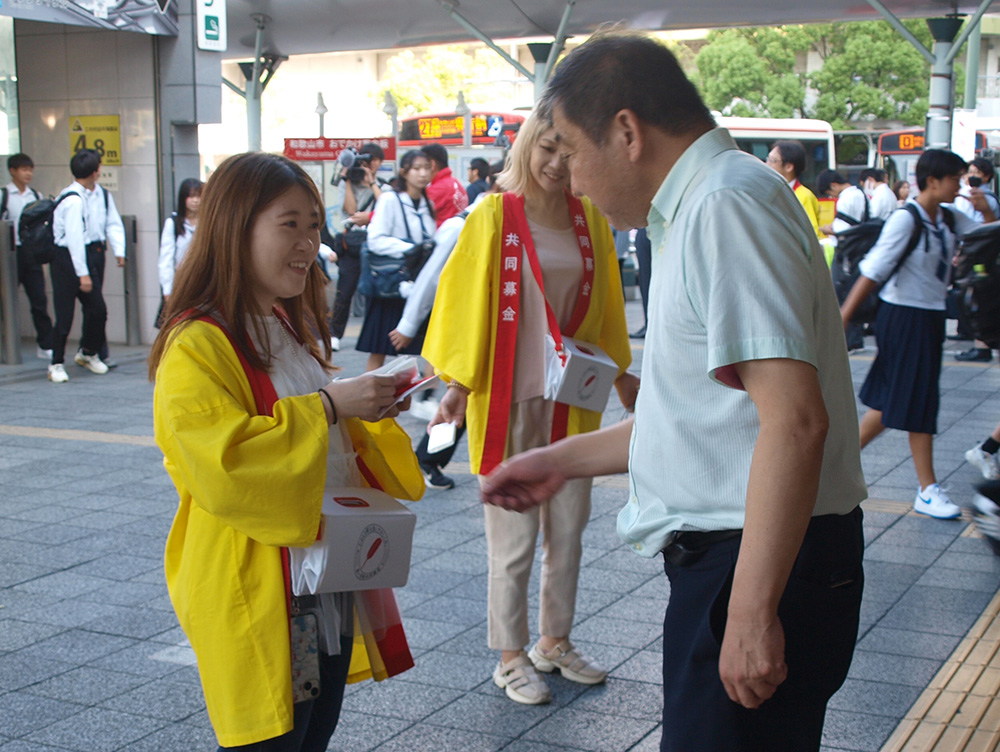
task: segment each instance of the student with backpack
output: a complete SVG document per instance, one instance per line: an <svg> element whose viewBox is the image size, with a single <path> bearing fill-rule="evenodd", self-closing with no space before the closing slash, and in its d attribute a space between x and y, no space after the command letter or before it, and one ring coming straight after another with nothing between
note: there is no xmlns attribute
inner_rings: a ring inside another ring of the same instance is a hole
<svg viewBox="0 0 1000 752"><path fill-rule="evenodd" d="M43 196L28 186L33 178L34 163L32 159L23 152L8 157L7 164L12 182L0 190L0 219L10 220L14 228L14 241L16 250L18 283L23 286L29 302L32 321L36 332L37 356L48 361L52 356L51 346L53 324L48 312L43 267L22 244L18 226L23 209L34 202L42 200Z"/></svg>
<svg viewBox="0 0 1000 752"><path fill-rule="evenodd" d="M939 402L939 383L945 322L945 303L958 237L979 224L963 214L941 206L955 201L967 163L951 151L932 149L923 152L916 166L919 195L889 217L876 243L860 262L860 275L840 309L845 329L857 308L882 284L874 328L879 351L859 394L861 401L870 408L860 423L860 442L862 449L887 427L907 431L919 484L913 507L919 513L942 519L958 518L961 510L938 485L933 465L933 445Z"/></svg>
<svg viewBox="0 0 1000 752"><path fill-rule="evenodd" d="M105 255L109 242L120 267L124 265L124 227L113 200L98 183L101 165L100 154L85 148L74 155L69 164L75 181L61 193L51 223L55 249L50 268L56 317L53 340L52 360L48 370L48 378L56 384L70 380L64 368L65 345L73 322L76 301L80 300L83 318L80 348L73 359L77 364L99 375L107 374L109 367L101 356L101 351L107 349L106 330L107 310L102 292L105 264Z"/></svg>
<svg viewBox="0 0 1000 752"><path fill-rule="evenodd" d="M161 237L158 265L158 273L162 296L161 313L171 294L176 270L182 260L193 237L197 223L203 183L195 177L183 180L180 186L176 211L165 221ZM156 325L160 325L160 317L158 313Z"/></svg>

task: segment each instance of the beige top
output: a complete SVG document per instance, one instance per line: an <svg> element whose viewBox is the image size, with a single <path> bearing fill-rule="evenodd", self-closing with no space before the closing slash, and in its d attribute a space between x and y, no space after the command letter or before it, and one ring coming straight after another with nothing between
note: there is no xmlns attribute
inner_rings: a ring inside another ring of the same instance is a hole
<svg viewBox="0 0 1000 752"><path fill-rule="evenodd" d="M543 297L524 253L522 258L520 310L515 355L515 363L511 404L544 395L544 358L545 334L549 331ZM541 267L546 296L563 330L570 321L576 304L583 273L583 265L575 233L572 229L556 230L539 225L529 219L528 224Z"/></svg>

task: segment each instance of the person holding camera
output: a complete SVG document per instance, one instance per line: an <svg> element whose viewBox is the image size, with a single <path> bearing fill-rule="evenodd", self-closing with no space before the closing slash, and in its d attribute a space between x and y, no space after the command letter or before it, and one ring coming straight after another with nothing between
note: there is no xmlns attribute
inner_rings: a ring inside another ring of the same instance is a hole
<svg viewBox="0 0 1000 752"><path fill-rule="evenodd" d="M337 288L330 322L332 350L338 351L350 314L353 298L357 288L360 272L360 251L367 237L367 229L373 214L373 207L382 193L385 183L376 175L384 159L384 152L378 144L369 142L363 144L354 165L348 169L343 206L343 232L337 233L332 246L338 257L338 275Z"/></svg>
<svg viewBox="0 0 1000 752"><path fill-rule="evenodd" d="M382 192L378 199L368 228L366 253L403 260L414 278L433 250L436 227L434 207L427 195L427 186L432 178L429 158L421 150L411 150L404 154L399 163L399 175L394 182L393 189ZM391 290L376 290L370 299L356 349L369 354L366 370L371 371L382 366L387 355L419 355L422 347L426 325L422 327L407 347L397 350L388 335L395 328L403 313L405 301L398 289Z"/></svg>

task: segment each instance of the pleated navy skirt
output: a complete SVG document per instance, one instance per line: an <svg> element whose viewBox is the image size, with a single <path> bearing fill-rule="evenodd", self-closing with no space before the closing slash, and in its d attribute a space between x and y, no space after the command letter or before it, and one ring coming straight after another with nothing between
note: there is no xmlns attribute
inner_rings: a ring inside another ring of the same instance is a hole
<svg viewBox="0 0 1000 752"><path fill-rule="evenodd" d="M945 327L945 312L896 305L881 300L875 322L875 333L878 353L860 392L860 399L866 406L882 412L882 424L886 427L917 433L935 434L939 404L939 383Z"/></svg>
<svg viewBox="0 0 1000 752"><path fill-rule="evenodd" d="M401 298L384 299L380 298L370 298L364 321L356 346L357 351L390 355L419 355L422 349L428 323L425 321L409 346L399 351L394 348L388 336L391 331L397 327L405 306L406 300Z"/></svg>

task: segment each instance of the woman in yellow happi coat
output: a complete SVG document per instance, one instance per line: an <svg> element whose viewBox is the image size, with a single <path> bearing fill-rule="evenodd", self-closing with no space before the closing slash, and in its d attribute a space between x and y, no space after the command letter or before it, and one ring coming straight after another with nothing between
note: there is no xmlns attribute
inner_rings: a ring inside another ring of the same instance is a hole
<svg viewBox="0 0 1000 752"><path fill-rule="evenodd" d="M440 372L449 386L432 423L467 421L472 472L485 475L506 457L547 443L560 436L598 429L602 413L561 404L545 398L546 334L555 326L566 336L600 346L619 367L617 386L626 406L633 405L637 379L626 372L631 358L617 258L609 224L587 200L574 198L568 190L568 174L550 123L533 115L523 124L499 182L510 194L489 196L471 213L441 276L422 355ZM572 482L538 511L520 515L491 506L484 507L489 560L488 646L502 652L493 679L512 700L526 704L548 703L551 694L539 672L560 671L565 678L590 685L604 681L607 672L570 643L584 527L590 510L590 481ZM527 589L538 532L542 530L544 554L540 598L540 640L528 654Z"/></svg>
<svg viewBox="0 0 1000 752"><path fill-rule="evenodd" d="M386 673L381 654L369 668L362 642L352 635L354 611L350 592L292 599L286 547L307 547L316 540L320 525L324 485L380 485L389 495L416 500L423 492L423 482L408 438L391 419L365 424L395 402L394 377L371 374L330 382L330 347L322 307L323 277L315 264L323 204L313 182L299 166L283 157L258 153L233 156L218 168L204 188L198 230L178 275L149 364L154 378L155 437L179 494L179 506L166 544L165 569L171 600L196 655L209 715L222 749L325 750L336 725L348 674ZM319 674L320 694L310 696L303 679ZM303 615L307 630L293 631L289 613ZM315 647L304 657L292 646L310 642Z"/></svg>

